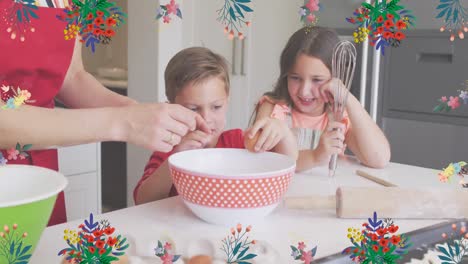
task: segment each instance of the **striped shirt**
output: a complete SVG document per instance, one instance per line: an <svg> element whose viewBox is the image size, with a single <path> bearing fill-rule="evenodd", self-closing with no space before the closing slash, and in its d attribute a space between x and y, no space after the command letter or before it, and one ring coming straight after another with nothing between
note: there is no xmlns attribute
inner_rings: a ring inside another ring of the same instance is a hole
<svg viewBox="0 0 468 264"><path fill-rule="evenodd" d="M70 6L71 0L35 0L35 4L40 7L59 8L66 8L66 7Z"/></svg>

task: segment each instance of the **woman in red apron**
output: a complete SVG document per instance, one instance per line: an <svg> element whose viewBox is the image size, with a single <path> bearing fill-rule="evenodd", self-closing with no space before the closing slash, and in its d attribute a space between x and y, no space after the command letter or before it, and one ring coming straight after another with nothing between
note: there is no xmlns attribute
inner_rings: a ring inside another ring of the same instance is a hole
<svg viewBox="0 0 468 264"><path fill-rule="evenodd" d="M35 32L29 31L23 37L19 34L15 34L15 40L4 20L7 9L12 7L14 0L0 0L0 87L11 87L17 89L26 90L31 93L31 101L28 105L46 108L54 108L54 99L64 85L64 81L71 64L74 50L75 42L64 40L65 22L59 20L56 16L64 13L63 9L59 8L40 7L35 11L39 18L31 21ZM83 88L83 92L73 92L74 96L82 96L73 100L73 107L117 106L128 105L125 111L127 118L116 115L110 115L109 119L116 119L114 123L122 119L121 126L116 126L121 130L118 134L123 136L106 135L101 141L127 141L147 148L153 151L165 151L179 142L181 137L190 129L194 129L197 124L204 130L208 128L198 115L187 109L183 109L178 106L164 106L160 104L135 105L133 100L110 92L89 75L87 80L72 87ZM56 149L28 151L29 156L23 159L19 158L8 160L8 164L28 164L58 170L58 158ZM64 197L63 191L58 197L48 225L52 225L67 222ZM79 138L75 134L66 135L71 143L87 143L91 139ZM111 130L105 124L113 123L108 120L102 120L102 127L96 128L96 134L100 130ZM15 110L8 109L0 110L13 116ZM4 143L3 148L14 146L17 142L8 142L8 146ZM20 129L27 129L28 120L21 120L25 125ZM89 118L98 118L93 112L89 112ZM6 150L1 150L4 158L9 156ZM17 129L6 133L17 134L21 132ZM56 124L57 128L68 124ZM34 142L18 142L23 145ZM44 0L49 4L57 1ZM52 126L44 129L54 130ZM142 129L135 131L134 127ZM78 62L81 66L81 57ZM74 52L80 56L80 52Z"/></svg>
<svg viewBox="0 0 468 264"><path fill-rule="evenodd" d="M63 31L67 27L65 23L59 20L56 16L63 13L63 9L55 8L39 7L36 13L40 19L32 19L32 25L35 31L26 33L23 41L16 39L21 37L18 33L13 40L5 26L9 26L1 21L0 26L1 31L0 44L0 86L8 86L15 89L19 87L32 93L30 105L49 108L54 108L54 99L62 87L73 53L74 41L65 41ZM24 159L9 160L7 164L28 164L58 170L58 158L56 148L47 150L35 150L28 152L29 156ZM58 196L49 224L53 225L66 222L66 214L63 191ZM11 0L2 0L0 4L1 13L12 6ZM7 153L3 150L3 156L7 158Z"/></svg>

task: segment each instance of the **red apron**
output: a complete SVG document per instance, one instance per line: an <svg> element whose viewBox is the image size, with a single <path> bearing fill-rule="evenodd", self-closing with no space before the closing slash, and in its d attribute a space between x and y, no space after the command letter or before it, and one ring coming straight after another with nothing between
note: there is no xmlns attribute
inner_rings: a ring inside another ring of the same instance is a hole
<svg viewBox="0 0 468 264"><path fill-rule="evenodd" d="M29 105L50 108L54 108L54 98L61 88L73 54L74 40L64 40L64 30L67 25L55 16L64 13L63 9L40 7L35 13L40 17L31 21L35 30L26 34L23 43L18 39L12 40L7 30L7 26L4 21L0 21L0 87L4 85L18 87L22 90L28 90L31 94L30 100L36 100ZM7 164L28 164L58 170L58 158L56 149L29 151L26 159L9 160ZM66 222L66 215L64 195L62 191L58 197L48 225L53 225ZM1 0L0 5L0 18L4 16L7 8L11 7L13 0ZM25 129L29 120L17 120L25 124ZM7 157L6 151L2 149L3 157ZM19 142L22 146L30 142Z"/></svg>

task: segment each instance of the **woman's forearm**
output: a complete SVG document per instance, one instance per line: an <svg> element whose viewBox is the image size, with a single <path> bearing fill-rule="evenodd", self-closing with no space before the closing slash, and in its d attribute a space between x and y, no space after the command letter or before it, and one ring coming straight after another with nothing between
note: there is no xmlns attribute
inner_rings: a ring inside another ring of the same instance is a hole
<svg viewBox="0 0 468 264"><path fill-rule="evenodd" d="M67 107L74 108L90 108L112 106L112 107L125 106L138 103L136 101L126 96L121 95L112 91L105 87L92 75L83 69L70 76L65 80L64 85L57 98L64 103Z"/></svg>
<svg viewBox="0 0 468 264"><path fill-rule="evenodd" d="M163 199L168 197L170 190L172 186L172 179L170 175L169 170L168 162L167 160L162 163L160 167L153 172L147 179L143 181L138 190L135 199L135 203L136 205Z"/></svg>
<svg viewBox="0 0 468 264"><path fill-rule="evenodd" d="M71 62L67 71L63 84L57 97L58 99L70 108L90 108L111 106L115 107L135 104L136 102L130 98L115 93L105 87L93 76L86 71L83 65L82 56L82 44L77 37L71 61Z"/></svg>
<svg viewBox="0 0 468 264"><path fill-rule="evenodd" d="M26 105L16 109L0 110L0 149L4 149L14 147L18 142L22 145L27 144L32 144L34 149L40 149L58 146L67 146L102 141L125 141L125 135L123 128L125 123L123 118L118 118L120 109L116 108L104 108L72 110L64 109L52 109L29 106Z"/></svg>

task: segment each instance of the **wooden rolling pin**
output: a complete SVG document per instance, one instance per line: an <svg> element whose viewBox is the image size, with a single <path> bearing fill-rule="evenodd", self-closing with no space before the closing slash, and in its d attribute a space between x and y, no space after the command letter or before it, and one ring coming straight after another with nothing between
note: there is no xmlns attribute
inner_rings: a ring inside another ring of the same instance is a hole
<svg viewBox="0 0 468 264"><path fill-rule="evenodd" d="M356 170L356 174L362 177L379 184L384 186L387 187L396 187L398 186L392 183L379 178L369 174L365 172L360 170Z"/></svg>
<svg viewBox="0 0 468 264"><path fill-rule="evenodd" d="M464 218L468 217L468 191L463 189L433 188L413 188L391 187L339 187L336 192L336 196L323 196L289 197L285 198L284 204L287 208L296 209L336 209L336 215L340 218L366 218L371 217L374 211L378 213L379 218L403 218L426 219Z"/></svg>

